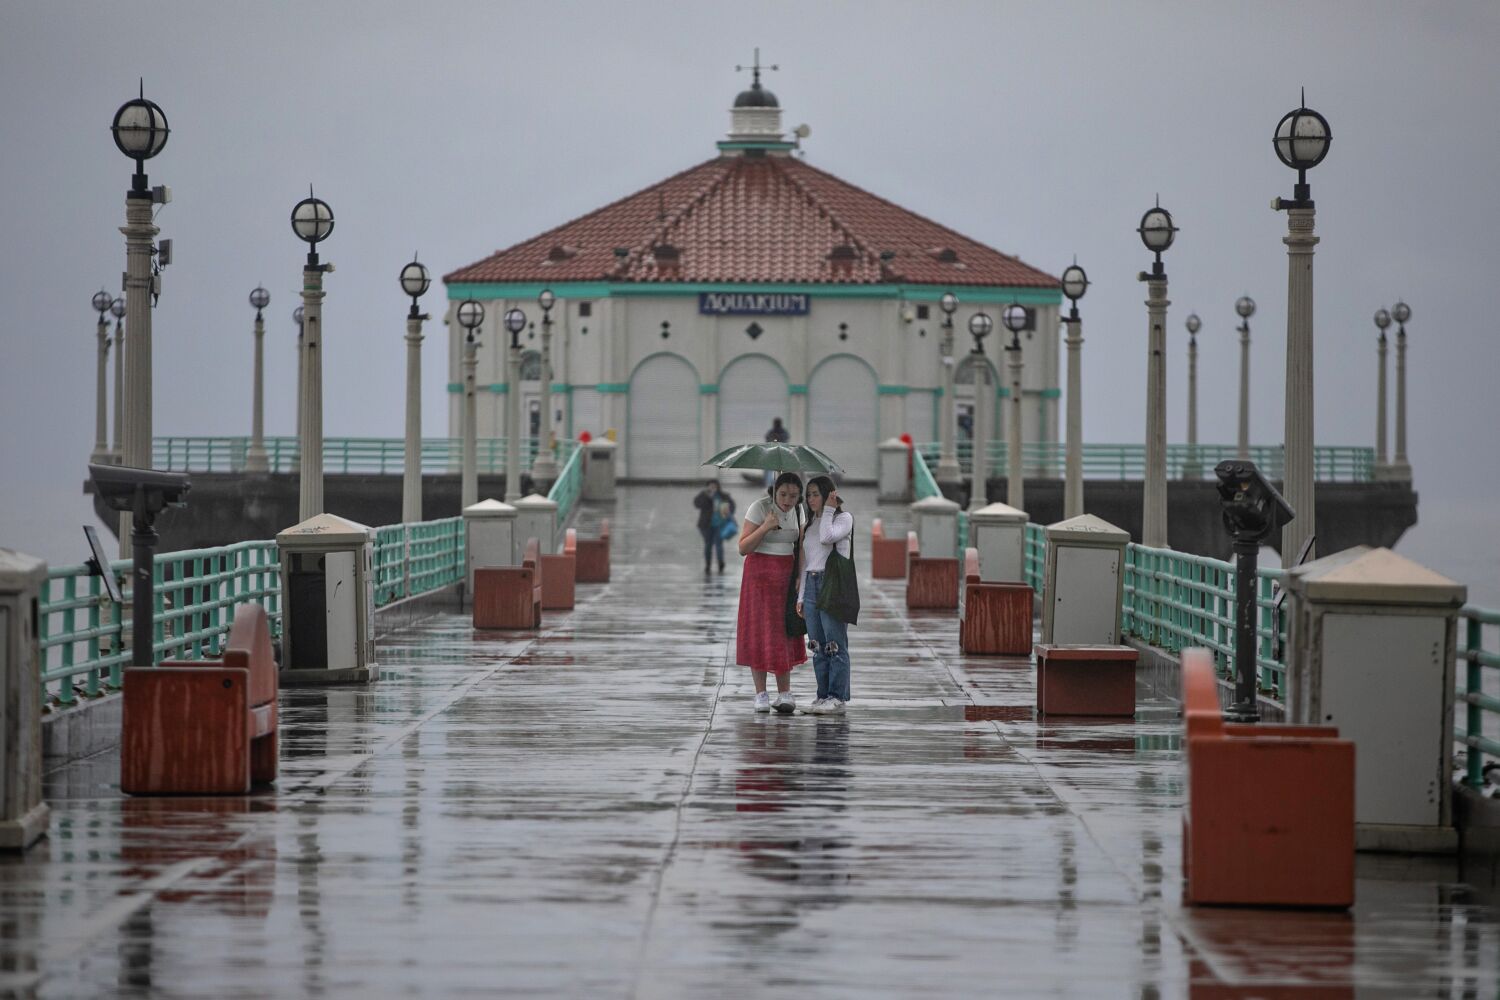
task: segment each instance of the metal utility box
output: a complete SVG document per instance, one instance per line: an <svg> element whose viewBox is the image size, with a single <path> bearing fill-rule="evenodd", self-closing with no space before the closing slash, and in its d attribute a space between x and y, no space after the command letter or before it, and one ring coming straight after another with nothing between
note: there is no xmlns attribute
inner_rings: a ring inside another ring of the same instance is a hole
<svg viewBox="0 0 1500 1000"><path fill-rule="evenodd" d="M325 512L277 534L281 563L283 627L283 653L280 683L284 686L307 684L362 683L374 680L374 614L373 529Z"/></svg>
<svg viewBox="0 0 1500 1000"><path fill-rule="evenodd" d="M1027 513L1003 503L995 502L970 513L970 545L978 550L981 582L1020 582L1025 580L1025 529L1030 517Z"/></svg>
<svg viewBox="0 0 1500 1000"><path fill-rule="evenodd" d="M47 578L46 562L8 549L0 549L0 850L23 851L47 831L51 813L42 795L41 691L39 633L39 599Z"/></svg>
<svg viewBox="0 0 1500 1000"><path fill-rule="evenodd" d="M474 593L473 572L476 567L499 567L516 565L514 539L514 531L517 509L496 499L487 499L465 508L462 513L465 526L465 593L470 596Z"/></svg>
<svg viewBox="0 0 1500 1000"><path fill-rule="evenodd" d="M1045 530L1047 542L1042 643L1119 645L1125 554L1129 533L1093 515L1085 514L1047 526Z"/></svg>
<svg viewBox="0 0 1500 1000"><path fill-rule="evenodd" d="M957 521L960 505L939 495L925 498L910 505L912 527L918 534L921 556L928 558L958 558L957 543Z"/></svg>
<svg viewBox="0 0 1500 1000"><path fill-rule="evenodd" d="M513 536L513 559L510 565L521 565L527 540L535 537L539 544L539 554L550 554L556 551L556 522L559 505L541 494L532 494L518 500L513 504L516 514Z"/></svg>
<svg viewBox="0 0 1500 1000"><path fill-rule="evenodd" d="M898 438L891 438L879 443L878 492L878 501L904 501L910 496L910 479L911 451L908 445Z"/></svg>
<svg viewBox="0 0 1500 1000"><path fill-rule="evenodd" d="M1385 548L1358 546L1290 570L1288 578L1290 605L1287 711L1292 722L1337 726L1342 737L1356 743L1356 845L1359 849L1446 853L1458 849L1452 821L1451 784L1457 612L1467 598L1467 588Z"/></svg>
<svg viewBox="0 0 1500 1000"><path fill-rule="evenodd" d="M583 466L582 499L593 501L611 501L615 499L617 444L609 439L599 439L578 445L583 451Z"/></svg>

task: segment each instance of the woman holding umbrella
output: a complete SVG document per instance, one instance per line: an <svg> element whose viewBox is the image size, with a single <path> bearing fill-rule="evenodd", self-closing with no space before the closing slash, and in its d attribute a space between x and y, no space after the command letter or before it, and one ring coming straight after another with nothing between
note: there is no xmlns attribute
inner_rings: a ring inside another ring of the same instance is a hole
<svg viewBox="0 0 1500 1000"><path fill-rule="evenodd" d="M791 714L797 705L789 687L791 668L807 660L801 636L788 636L785 622L787 595L793 584L795 556L801 533L800 513L801 479L795 472L781 472L766 496L753 502L745 511L737 548L744 558L737 631L737 664L750 668L755 689L754 710L763 714L773 709L782 714ZM767 689L766 673L774 674L778 693L773 701Z"/></svg>

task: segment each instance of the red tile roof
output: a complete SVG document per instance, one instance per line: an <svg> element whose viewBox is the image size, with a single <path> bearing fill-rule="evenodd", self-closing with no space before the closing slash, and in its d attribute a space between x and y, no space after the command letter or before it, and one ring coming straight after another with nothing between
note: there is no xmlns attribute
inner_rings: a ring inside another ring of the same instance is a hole
<svg viewBox="0 0 1500 1000"><path fill-rule="evenodd" d="M794 158L721 155L595 211L446 275L444 282L562 282L566 281L905 284L1056 287L1059 279Z"/></svg>

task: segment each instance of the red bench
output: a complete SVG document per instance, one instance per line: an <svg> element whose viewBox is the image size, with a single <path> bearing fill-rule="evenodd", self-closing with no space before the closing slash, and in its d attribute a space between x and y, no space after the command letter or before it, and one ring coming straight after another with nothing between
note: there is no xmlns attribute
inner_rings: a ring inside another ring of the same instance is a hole
<svg viewBox="0 0 1500 1000"><path fill-rule="evenodd" d="M1046 715L1133 717L1135 713L1136 695L1135 677L1138 652L1131 646L1106 644L1039 644L1035 646L1037 666L1037 709Z"/></svg>
<svg viewBox="0 0 1500 1000"><path fill-rule="evenodd" d="M604 519L601 524L599 539L577 539L576 544L576 581L580 583L608 583L610 578L610 524L608 519Z"/></svg>
<svg viewBox="0 0 1500 1000"><path fill-rule="evenodd" d="M277 672L266 611L260 604L248 603L237 606L221 661L167 661L158 666L125 669L121 749L121 790L132 795L201 794L246 794L254 784L274 782L278 771Z"/></svg>
<svg viewBox="0 0 1500 1000"><path fill-rule="evenodd" d="M903 579L906 575L906 540L899 538L885 538L882 520L876 517L872 522L871 556L872 560L872 577L876 579Z"/></svg>
<svg viewBox="0 0 1500 1000"><path fill-rule="evenodd" d="M577 562L576 555L576 529L568 528L565 533L563 552L555 554L543 554L540 558L542 585L542 610L569 610L575 606L575 586Z"/></svg>
<svg viewBox="0 0 1500 1000"><path fill-rule="evenodd" d="M930 558L921 556L918 537L915 531L907 533L907 581L906 602L908 609L956 609L958 605L959 581L959 560L955 558Z"/></svg>
<svg viewBox="0 0 1500 1000"><path fill-rule="evenodd" d="M1034 597L1032 588L1028 584L1003 582L983 582L980 578L978 549L971 547L965 550L965 579L960 627L961 651L966 654L1009 656L1029 656L1032 650Z"/></svg>
<svg viewBox="0 0 1500 1000"><path fill-rule="evenodd" d="M1338 738L1336 727L1224 723L1211 651L1191 648L1181 655L1188 797L1183 819L1184 900L1191 904L1328 907L1347 908L1354 900L1354 743Z"/></svg>
<svg viewBox="0 0 1500 1000"><path fill-rule="evenodd" d="M522 563L519 567L476 567L474 571L473 628L478 629L535 629L540 627L543 589L538 540L530 537L526 542Z"/></svg>

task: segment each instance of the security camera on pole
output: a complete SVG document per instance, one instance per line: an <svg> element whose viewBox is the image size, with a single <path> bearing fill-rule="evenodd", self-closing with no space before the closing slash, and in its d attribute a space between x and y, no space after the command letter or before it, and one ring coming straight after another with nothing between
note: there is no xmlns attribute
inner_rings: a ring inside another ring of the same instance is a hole
<svg viewBox="0 0 1500 1000"><path fill-rule="evenodd" d="M1280 551L1288 566L1303 552L1308 560L1316 558L1316 547L1305 544L1316 532L1314 448L1313 252L1319 240L1314 234L1315 210L1305 172L1323 161L1329 149L1332 137L1326 118L1305 106L1305 94L1302 105L1282 117L1272 139L1278 159L1299 173L1292 200L1273 198L1272 209L1287 211L1288 234L1285 238L1289 265L1283 491L1287 502L1299 515L1283 529Z"/></svg>
<svg viewBox="0 0 1500 1000"><path fill-rule="evenodd" d="M1164 549L1168 544L1167 518L1166 441L1166 344L1167 278L1160 255L1171 246L1178 231L1170 214L1159 206L1159 202L1143 214L1138 230L1143 244L1156 255L1151 271L1139 273L1138 279L1148 284L1148 366L1145 473L1143 486L1142 545Z"/></svg>
<svg viewBox="0 0 1500 1000"><path fill-rule="evenodd" d="M264 372L263 349L264 330L263 309L270 303L270 293L262 286L258 286L250 293L249 302L256 311L254 323L253 404L251 442L246 456L245 469L249 472L264 472L268 470L268 461L264 443Z"/></svg>
<svg viewBox="0 0 1500 1000"><path fill-rule="evenodd" d="M144 98L143 81L138 97L123 104L115 114L111 129L116 148L135 161L136 168L127 197L126 225L119 230L125 236L127 256L125 278L126 324L130 332L131 348L125 358L125 425L122 464L139 468L152 465L152 369L151 294L153 287L152 260L158 228L152 224L154 203L168 200L165 187L154 193L149 186L143 163L162 152L171 131L161 107ZM118 534L121 558L130 557L133 522L129 514L121 514Z"/></svg>
<svg viewBox="0 0 1500 1000"><path fill-rule="evenodd" d="M1199 461L1197 445L1197 386L1196 381L1197 357L1196 334L1201 327L1201 321L1195 312L1188 316L1185 324L1189 334L1188 369L1187 457L1182 470L1182 479L1197 479L1201 477L1201 467Z"/></svg>
<svg viewBox="0 0 1500 1000"><path fill-rule="evenodd" d="M461 303L457 310L457 321L466 331L462 364L464 398L462 416L462 458L460 511L465 510L478 502L477 473L477 447L476 380L478 343L476 331L483 323L485 308L480 302L471 298Z"/></svg>
<svg viewBox="0 0 1500 1000"><path fill-rule="evenodd" d="M520 481L520 453L521 449L519 429L521 412L520 401L520 372L521 350L519 335L526 326L527 320L525 313L518 308L512 308L505 313L503 321L505 327L511 336L507 390L507 436L505 502L511 503L521 498Z"/></svg>
<svg viewBox="0 0 1500 1000"><path fill-rule="evenodd" d="M1237 457L1242 462L1249 460L1249 409L1250 377L1250 351L1251 335L1249 320L1256 312L1256 303L1250 296L1240 296L1235 305L1236 312L1242 319L1239 327L1241 352L1239 398Z"/></svg>
<svg viewBox="0 0 1500 1000"><path fill-rule="evenodd" d="M1008 463L1007 482L1007 504L1018 510L1025 510L1022 432L1023 358L1019 335L1027 326L1029 317L1024 307L1013 301L1002 313L1002 322L1012 335L1011 343L1006 346L1009 377L1009 414L1007 418Z"/></svg>
<svg viewBox="0 0 1500 1000"><path fill-rule="evenodd" d="M333 265L320 263L316 245L332 233L335 222L330 206L314 196L310 184L309 197L296 204L291 215L291 224L295 234L310 245L303 271L303 384L301 388L302 416L299 438L300 466L299 522L324 513L322 448L323 442L321 336L321 305L324 295L322 284L324 273L333 270Z"/></svg>
<svg viewBox="0 0 1500 1000"><path fill-rule="evenodd" d="M940 344L940 361L942 369L942 396L940 408L939 456L935 477L938 484L955 485L961 482L961 472L955 449L954 382L955 371L954 350L953 315L959 304L958 298L951 292L945 292L940 299L940 309L944 314Z"/></svg>
<svg viewBox="0 0 1500 1000"><path fill-rule="evenodd" d="M972 482L970 492L969 509L972 514L988 504L987 488L988 482L988 444L989 430L992 425L991 406L995 394L989 378L989 364L983 351L983 340L993 329L993 320L985 312L976 312L970 317L968 325L973 342L971 366L974 374L973 450L971 464Z"/></svg>
<svg viewBox="0 0 1500 1000"><path fill-rule="evenodd" d="M102 290L95 293L92 299L93 308L98 312L96 331L97 345L96 398L96 438L90 461L94 464L105 464L109 462L107 381L108 359L110 344L107 318L113 299L107 291Z"/></svg>
<svg viewBox="0 0 1500 1000"><path fill-rule="evenodd" d="M550 289L545 289L538 295L538 304L542 311L542 350L540 380L541 386L539 436L536 454L531 467L532 479L539 484L551 484L557 478L557 467L552 447L551 381L552 375L550 352L552 323L550 312L556 299Z"/></svg>
<svg viewBox="0 0 1500 1000"><path fill-rule="evenodd" d="M1075 262L1064 270L1061 281L1063 294L1071 301L1070 314L1063 321L1067 327L1067 395L1064 520L1084 514L1081 460L1081 348L1083 341L1081 334L1081 321L1077 303L1084 295L1089 284L1085 271Z"/></svg>
<svg viewBox="0 0 1500 1000"><path fill-rule="evenodd" d="M114 297L109 310L115 320L114 343L115 356L114 371L113 434L109 460L111 464L121 464L123 454L124 382L124 356L126 345L124 325L123 321L126 314L126 305L123 297Z"/></svg>
<svg viewBox="0 0 1500 1000"><path fill-rule="evenodd" d="M1412 481L1413 475L1407 452L1406 360L1406 340L1405 323L1411 318L1411 310L1404 301L1397 301L1392 308L1391 315L1398 325L1396 341L1395 437L1395 453L1390 469L1390 478L1408 483Z"/></svg>
<svg viewBox="0 0 1500 1000"><path fill-rule="evenodd" d="M1387 362L1388 350L1386 332L1392 318L1386 309L1381 308L1374 314L1374 322L1378 329L1377 346L1378 362L1377 395L1376 447L1374 475L1376 479L1389 478L1387 438Z"/></svg>
<svg viewBox="0 0 1500 1000"><path fill-rule="evenodd" d="M400 278L402 292L411 298L405 341L407 346L404 461L402 504L402 520L405 525L422 521L421 440L421 365L422 323L430 317L420 311L418 300L429 288L431 281L428 269L418 261L415 254L413 260L401 269Z"/></svg>

